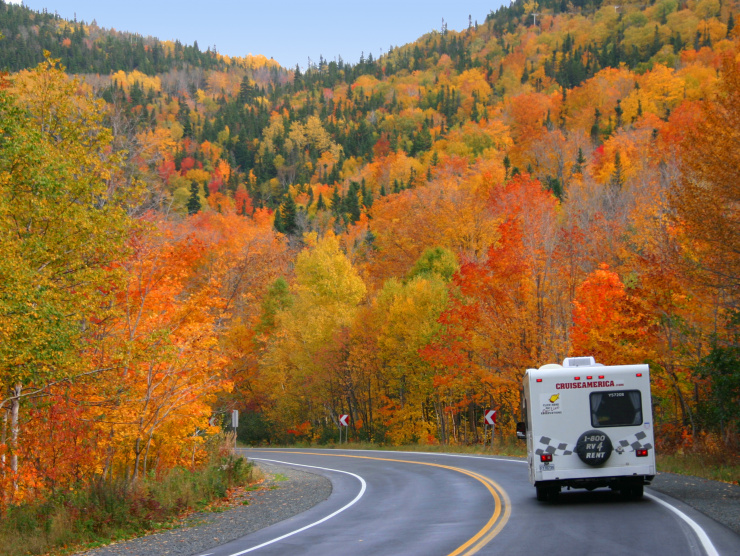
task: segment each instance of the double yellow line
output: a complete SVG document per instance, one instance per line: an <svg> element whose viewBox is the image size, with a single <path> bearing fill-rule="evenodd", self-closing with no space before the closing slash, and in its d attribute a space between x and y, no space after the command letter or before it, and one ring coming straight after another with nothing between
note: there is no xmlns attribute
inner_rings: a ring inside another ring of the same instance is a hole
<svg viewBox="0 0 740 556"><path fill-rule="evenodd" d="M493 497L495 504L495 510L486 524L472 537L447 556L467 556L475 554L495 537L501 531L508 521L511 513L511 505L510 500L503 488L494 481L482 475L462 468L427 462L421 462L389 458L341 454L336 454L271 450L256 450L261 452L282 453L352 458L430 466L458 472L471 477L483 484Z"/></svg>

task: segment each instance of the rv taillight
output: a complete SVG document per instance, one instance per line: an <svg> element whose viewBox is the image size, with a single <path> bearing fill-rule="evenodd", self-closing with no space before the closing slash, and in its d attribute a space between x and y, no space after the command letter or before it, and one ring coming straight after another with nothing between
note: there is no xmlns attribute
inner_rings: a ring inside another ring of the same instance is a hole
<svg viewBox="0 0 740 556"><path fill-rule="evenodd" d="M643 376L642 373L637 373L636 375L637 377L641 377Z"/></svg>
<svg viewBox="0 0 740 556"><path fill-rule="evenodd" d="M548 453L545 453L540 455L541 462L546 462L544 463L551 462L552 462L552 454Z"/></svg>
<svg viewBox="0 0 740 556"><path fill-rule="evenodd" d="M582 379L578 376L574 377L574 380L578 380Z"/></svg>
<svg viewBox="0 0 740 556"><path fill-rule="evenodd" d="M592 378L592 376L587 376L587 378L586 376L587 380L591 380Z"/></svg>
<svg viewBox="0 0 740 556"><path fill-rule="evenodd" d="M598 378L600 379L604 379L605 377L605 375L599 375Z"/></svg>
<svg viewBox="0 0 740 556"><path fill-rule="evenodd" d="M542 380L541 378L537 378L539 379L535 379L537 380L535 381L539 383L543 381Z"/></svg>
<svg viewBox="0 0 740 556"><path fill-rule="evenodd" d="M648 450L646 449L640 449L636 450L636 456L639 457L647 457L648 453Z"/></svg>

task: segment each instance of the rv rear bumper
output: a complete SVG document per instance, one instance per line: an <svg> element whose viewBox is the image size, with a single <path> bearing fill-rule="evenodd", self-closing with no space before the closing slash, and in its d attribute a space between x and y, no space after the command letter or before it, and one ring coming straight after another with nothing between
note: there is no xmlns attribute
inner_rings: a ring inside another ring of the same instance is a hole
<svg viewBox="0 0 740 556"><path fill-rule="evenodd" d="M625 475L624 476L577 478L560 479L543 481L536 481L533 486L540 487L545 486L559 488L577 488L591 490L603 487L607 487L618 490L622 490L626 486L650 485L655 475Z"/></svg>

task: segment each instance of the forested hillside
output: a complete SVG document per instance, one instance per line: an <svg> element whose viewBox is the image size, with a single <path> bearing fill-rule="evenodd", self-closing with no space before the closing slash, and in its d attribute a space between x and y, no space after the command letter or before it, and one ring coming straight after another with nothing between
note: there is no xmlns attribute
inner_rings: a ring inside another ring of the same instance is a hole
<svg viewBox="0 0 740 556"><path fill-rule="evenodd" d="M44 60L44 51L49 51L52 57L60 59L70 73L101 73L106 75L119 70L128 71L137 70L148 75L166 72L171 69L189 66L206 69L225 66L209 46L205 52L200 51L197 42L192 46L170 41L162 42L154 38L99 28L94 22L88 25L83 22L65 20L47 12L35 12L26 8L0 0L0 32L4 38L0 43L0 70L17 71L32 67Z"/></svg>
<svg viewBox="0 0 740 556"><path fill-rule="evenodd" d="M10 70L0 90L0 278L0 369L5 417L0 445L4 505L103 477L130 477L199 463L203 443L230 409L242 410L240 437L248 442L334 441L340 414L350 414L349 438L389 443L480 443L483 408L499 409L499 434L510 435L519 416L519 386L524 370L575 355L592 355L603 364L648 362L652 370L656 428L661 449L737 453L740 398L739 306L740 58L737 0L663 0L645 4L519 0L460 32L438 29L375 60L371 55L355 64L321 59L309 68L283 68L265 56L230 58L216 52L113 32L0 2L0 64Z"/></svg>

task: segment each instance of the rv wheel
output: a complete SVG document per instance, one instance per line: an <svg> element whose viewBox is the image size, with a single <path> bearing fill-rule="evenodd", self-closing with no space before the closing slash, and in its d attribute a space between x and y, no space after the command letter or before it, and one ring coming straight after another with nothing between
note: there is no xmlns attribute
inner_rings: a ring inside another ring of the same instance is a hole
<svg viewBox="0 0 740 556"><path fill-rule="evenodd" d="M548 493L549 489L547 487L538 485L537 487L536 485L536 497L538 501L547 501L548 497Z"/></svg>
<svg viewBox="0 0 740 556"><path fill-rule="evenodd" d="M536 485L536 496L538 501L545 501L556 502L558 499L560 491L560 486L556 485L555 486L549 485Z"/></svg>
<svg viewBox="0 0 740 556"><path fill-rule="evenodd" d="M643 498L644 488L642 484L632 484L621 487L621 493L623 498L627 500L639 500Z"/></svg>
<svg viewBox="0 0 740 556"><path fill-rule="evenodd" d="M576 446L575 451L583 462L592 466L597 466L606 462L609 458L613 449L612 443L607 434L602 431L596 430L589 430L581 435L578 440Z"/></svg>

